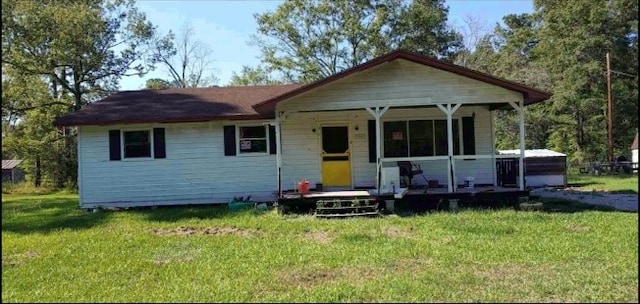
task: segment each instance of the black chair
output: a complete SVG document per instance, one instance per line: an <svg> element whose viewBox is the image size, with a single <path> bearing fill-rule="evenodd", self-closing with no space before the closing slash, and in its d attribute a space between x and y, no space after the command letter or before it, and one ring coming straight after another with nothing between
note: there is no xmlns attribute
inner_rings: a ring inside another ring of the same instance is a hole
<svg viewBox="0 0 640 304"><path fill-rule="evenodd" d="M426 178L423 174L423 170L421 168L419 164L415 164L410 162L411 161L398 161L397 164L399 168L399 171L400 177L407 177L408 182L407 184L408 188L411 188L413 175L414 176L420 174L424 179L426 184L428 185L427 179Z"/></svg>

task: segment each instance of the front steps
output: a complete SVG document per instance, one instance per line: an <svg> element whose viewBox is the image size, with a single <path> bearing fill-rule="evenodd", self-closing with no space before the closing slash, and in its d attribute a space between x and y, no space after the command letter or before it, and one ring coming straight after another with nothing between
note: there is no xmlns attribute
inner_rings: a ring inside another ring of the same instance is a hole
<svg viewBox="0 0 640 304"><path fill-rule="evenodd" d="M319 218L339 218L363 216L378 216L379 214L378 202L375 198L368 197L364 198L337 198L318 200L316 203L315 216Z"/></svg>

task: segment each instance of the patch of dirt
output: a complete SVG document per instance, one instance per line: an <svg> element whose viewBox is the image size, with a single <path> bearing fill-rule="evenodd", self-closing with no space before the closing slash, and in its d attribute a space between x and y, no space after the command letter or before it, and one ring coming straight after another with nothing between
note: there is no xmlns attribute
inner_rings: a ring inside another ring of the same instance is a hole
<svg viewBox="0 0 640 304"><path fill-rule="evenodd" d="M293 270L281 271L278 275L279 281L286 285L291 285L303 287L308 288L318 285L324 284L334 280L338 277L338 272L326 269L317 270L299 269L295 269Z"/></svg>
<svg viewBox="0 0 640 304"><path fill-rule="evenodd" d="M333 282L338 280L348 282L349 284L360 285L365 283L372 278L379 276L382 270L370 267L358 266L354 267L344 267L336 269L317 269L313 270L307 269L290 269L285 271L281 271L277 274L278 280L286 285L291 285L308 288Z"/></svg>
<svg viewBox="0 0 640 304"><path fill-rule="evenodd" d="M496 265L471 266L473 274L482 278L483 282L486 286L499 286L511 288L515 290L528 291L531 286L531 280L536 277L540 278L541 277L549 280L553 280L557 278L558 272L547 265L539 265L533 266L510 264L500 264Z"/></svg>
<svg viewBox="0 0 640 304"><path fill-rule="evenodd" d="M39 254L39 252L33 251L28 251L26 252L17 254L5 255L2 256L2 265L5 266L16 266L22 264L26 259L37 257Z"/></svg>
<svg viewBox="0 0 640 304"><path fill-rule="evenodd" d="M345 266L335 269L329 269L325 268L321 269L299 268L283 270L276 272L277 281L286 286L291 285L306 288L310 288L316 286L338 281L346 282L348 284L358 286L365 284L372 279L378 279L383 276L395 273L412 273L426 265L434 263L433 259L426 257L418 257L420 258L403 259L399 259L386 266L381 267L368 265L352 266Z"/></svg>
<svg viewBox="0 0 640 304"><path fill-rule="evenodd" d="M309 231L305 232L305 238L322 244L327 244L333 241L334 237L329 234L328 232L324 231Z"/></svg>
<svg viewBox="0 0 640 304"><path fill-rule="evenodd" d="M446 245L452 244L455 240L454 237L450 236L445 236L441 237L436 235L435 238L431 239L430 241L432 244L437 246Z"/></svg>
<svg viewBox="0 0 640 304"><path fill-rule="evenodd" d="M409 230L391 226L393 227L386 227L383 231L384 234L390 237L401 238L412 238L414 235L412 226Z"/></svg>
<svg viewBox="0 0 640 304"><path fill-rule="evenodd" d="M184 227L181 227L174 228L157 228L150 230L154 233L158 235L179 235L183 236L188 235L236 235L246 237L256 236L256 235L260 234L260 231L253 229L244 229L232 227Z"/></svg>
<svg viewBox="0 0 640 304"><path fill-rule="evenodd" d="M421 268L427 265L433 264L434 260L430 258L426 257L421 257L417 258L408 258L398 259L394 261L387 267L387 271L400 272L414 272L417 268Z"/></svg>
<svg viewBox="0 0 640 304"><path fill-rule="evenodd" d="M574 232L585 232L590 231L590 227L586 226L578 225L570 225L565 228L568 230Z"/></svg>

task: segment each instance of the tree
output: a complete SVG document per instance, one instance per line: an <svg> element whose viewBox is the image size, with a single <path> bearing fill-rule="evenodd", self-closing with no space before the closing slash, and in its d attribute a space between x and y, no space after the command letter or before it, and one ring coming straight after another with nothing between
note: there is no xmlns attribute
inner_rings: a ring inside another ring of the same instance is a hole
<svg viewBox="0 0 640 304"><path fill-rule="evenodd" d="M239 86L262 85L268 85L281 84L285 82L275 78L264 68L259 66L254 68L244 65L240 73L233 72L231 79L229 83L230 86Z"/></svg>
<svg viewBox="0 0 640 304"><path fill-rule="evenodd" d="M176 87L176 85L175 84L160 78L151 78L153 79L148 79L146 82L145 88L148 89L154 89L154 90L171 88L172 87Z"/></svg>
<svg viewBox="0 0 640 304"><path fill-rule="evenodd" d="M320 79L358 65L393 49L402 48L441 58L448 59L455 51L460 38L454 31L446 29L446 9L441 1L427 1L417 0L412 2L392 0L352 1L340 0L287 0L273 12L255 15L258 25L258 35L254 36L254 42L261 50L261 58L269 71L279 73L285 81L298 82L308 82Z"/></svg>
<svg viewBox="0 0 640 304"><path fill-rule="evenodd" d="M15 1L3 0L2 21L2 38L3 64L29 73L47 78L51 85L52 94L58 97L64 94L70 94L74 96L73 110L78 110L85 104L116 89L118 81L124 76L143 75L149 70L153 62L147 61L145 57L155 30L143 13L139 12L132 1L117 0L113 1L60 1L53 2L41 0L23 1ZM123 49L118 53L117 48Z"/></svg>
<svg viewBox="0 0 640 304"><path fill-rule="evenodd" d="M535 49L534 59L549 72L554 89L554 113L562 123L562 127L555 129L554 133L562 132L567 134L555 134L551 143L554 147L566 148L568 144L577 150L572 160L578 162L596 158L605 159L607 134L606 111L606 84L604 59L607 52L611 54L612 69L632 75L636 75L635 79L616 79L614 99L616 104L614 114L616 118L613 126L617 149L628 146L636 132L637 120L637 38L638 2L629 0L595 1L558 1L536 0L533 6L541 18L540 40Z"/></svg>
<svg viewBox="0 0 640 304"><path fill-rule="evenodd" d="M213 75L212 70L213 59L211 49L205 44L200 41L194 40L195 31L190 25L185 24L177 39L171 30L166 36L158 41L153 56L156 61L160 62L165 69L171 80L165 82L171 84L171 86L184 88L189 87L207 87L213 85L217 82L217 78Z"/></svg>
<svg viewBox="0 0 640 304"><path fill-rule="evenodd" d="M75 134L72 129L55 130L52 123L55 118L69 111L76 111L88 103L117 89L119 80L124 76L143 75L153 67L153 58L146 56L155 35L155 29L142 13L136 9L133 1L113 0L48 1L44 0L16 1L2 0L2 9L3 126L7 133L8 147L18 156L33 164L32 173L38 185L41 172L58 187L66 183L75 184Z"/></svg>
<svg viewBox="0 0 640 304"><path fill-rule="evenodd" d="M448 7L444 7L445 0L415 0L407 7L402 7L399 14L395 18L391 25L391 31L387 38L391 41L391 47L409 50L445 61L452 62L456 54L464 48L462 35L453 29L447 23L448 17Z"/></svg>
<svg viewBox="0 0 640 304"><path fill-rule="evenodd" d="M544 90L551 90L551 84L547 72L532 60L532 51L537 43L540 24L538 17L530 14L511 14L503 17L504 26L497 24L493 32L478 39L473 51L468 48L466 53L457 60L464 60L465 66L496 76ZM525 144L526 148L545 148L551 132L557 123L554 116L550 114L550 101L534 105L525 108L526 140ZM504 110L496 110L495 121L496 143L498 149L512 149L519 146L519 122L517 113L511 107Z"/></svg>

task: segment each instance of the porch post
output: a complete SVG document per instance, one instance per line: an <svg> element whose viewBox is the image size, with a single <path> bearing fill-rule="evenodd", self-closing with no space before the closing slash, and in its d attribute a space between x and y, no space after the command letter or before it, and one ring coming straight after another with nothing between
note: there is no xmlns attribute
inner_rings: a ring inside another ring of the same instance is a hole
<svg viewBox="0 0 640 304"><path fill-rule="evenodd" d="M368 108L365 109L375 118L376 134L376 188L379 194L380 189L381 159L380 161L381 149L381 142L380 138L381 130L381 123L380 119L383 114L390 108L387 106L381 109L379 107L375 107L375 110Z"/></svg>
<svg viewBox="0 0 640 304"><path fill-rule="evenodd" d="M278 111L276 111L275 119L276 153L277 180L278 196L279 199L282 195L281 169L282 148L281 141L281 113Z"/></svg>
<svg viewBox="0 0 640 304"><path fill-rule="evenodd" d="M521 99L517 105L515 102L508 102L518 112L519 118L519 139L520 147L519 168L519 189L523 191L525 187L524 182L524 171L525 135L524 109L524 100Z"/></svg>
<svg viewBox="0 0 640 304"><path fill-rule="evenodd" d="M496 187L497 185L497 179L496 156L495 158L496 152L496 147L495 128L493 112L494 111L490 111L489 113L490 117L490 131L492 147L491 150L492 159L491 157L492 165L492 172L493 186Z"/></svg>
<svg viewBox="0 0 640 304"><path fill-rule="evenodd" d="M455 163L453 159L453 130L452 115L462 104L456 104L452 109L451 104L447 104L446 108L440 104L436 105L446 114L447 118L447 129L448 151L448 175L448 192L456 192L456 187L457 183L456 180L455 167Z"/></svg>
<svg viewBox="0 0 640 304"><path fill-rule="evenodd" d="M519 110L520 130L519 134L520 140L520 149L519 170L519 174L520 190L524 190L525 187L524 182L524 168L525 146L525 133L524 110L524 102L522 98L519 103Z"/></svg>

